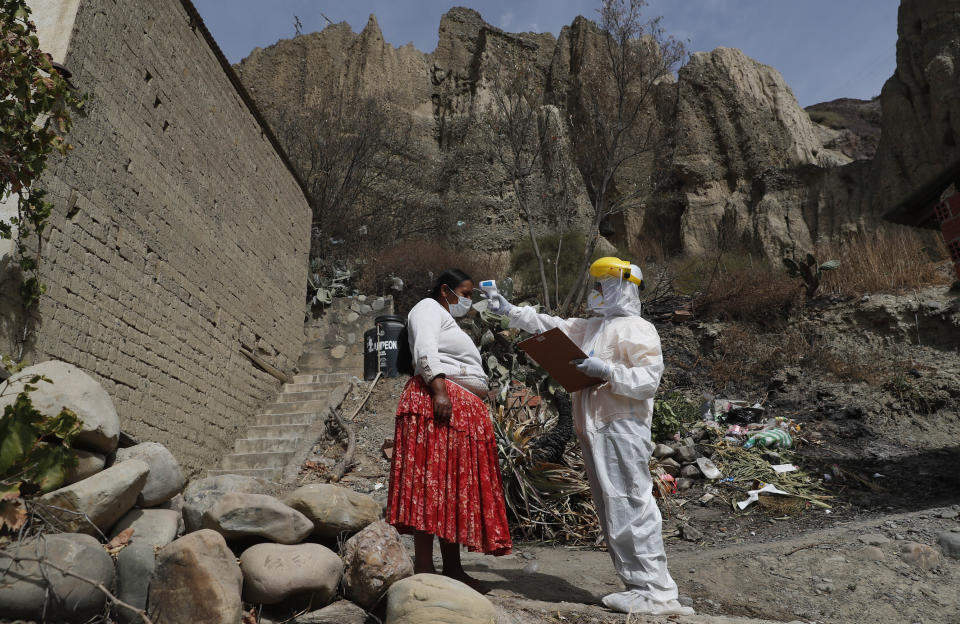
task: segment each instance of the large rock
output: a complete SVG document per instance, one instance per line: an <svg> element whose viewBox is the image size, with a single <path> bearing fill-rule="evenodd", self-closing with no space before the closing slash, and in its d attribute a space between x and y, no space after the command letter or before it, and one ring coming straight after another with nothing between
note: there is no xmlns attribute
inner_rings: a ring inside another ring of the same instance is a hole
<svg viewBox="0 0 960 624"><path fill-rule="evenodd" d="M945 555L954 559L960 559L960 533L952 532L944 532L939 534L938 538L938 542L942 549Z"/></svg>
<svg viewBox="0 0 960 624"><path fill-rule="evenodd" d="M17 393L35 376L39 375L48 377L53 383L41 381L34 385L38 388L29 394L34 406L43 416L54 417L64 408L72 410L82 421L81 433L73 440L75 447L106 454L113 452L117 446L120 430L119 418L111 398L98 382L82 370L68 363L52 360L25 368L0 386L0 412L15 401Z"/></svg>
<svg viewBox="0 0 960 624"><path fill-rule="evenodd" d="M62 619L82 622L104 611L106 597L100 591L88 583L62 574L49 567L33 562L14 562L0 554L0 619L58 621ZM114 563L96 539L88 535L72 533L50 535L29 541L19 548L18 554L24 557L44 559L55 565L110 587L114 580Z"/></svg>
<svg viewBox="0 0 960 624"><path fill-rule="evenodd" d="M41 502L54 508L50 512L66 530L91 534L96 534L98 530L105 533L128 511L133 507L149 475L149 465L139 460L129 460L117 464L86 479L51 492L40 498Z"/></svg>
<svg viewBox="0 0 960 624"><path fill-rule="evenodd" d="M106 464L106 456L102 454L78 449L74 449L73 453L77 458L78 464L68 470L64 481L64 485L69 485L90 477L103 470Z"/></svg>
<svg viewBox="0 0 960 624"><path fill-rule="evenodd" d="M265 543L252 546L243 552L240 559L241 570L244 578L243 596L246 601L255 603L274 604L292 596L311 595L311 605L322 605L328 603L336 594L343 572L343 563L335 553L322 545L310 543L294 545L270 544Z"/></svg>
<svg viewBox="0 0 960 624"><path fill-rule="evenodd" d="M150 582L149 595L149 614L153 624L238 624L242 615L242 575L235 557L228 547L223 537L214 531L200 530L174 541L157 554L156 568Z"/></svg>
<svg viewBox="0 0 960 624"><path fill-rule="evenodd" d="M185 531L185 525L183 517L184 507L185 503L183 493L176 495L171 499L155 507L155 509L164 509L174 511L178 516L178 531L177 536L182 535Z"/></svg>
<svg viewBox="0 0 960 624"><path fill-rule="evenodd" d="M306 516L269 495L238 493L228 493L204 513L202 522L205 529L215 530L229 540L256 537L261 537L280 544L296 544L304 540L313 531L313 524Z"/></svg>
<svg viewBox="0 0 960 624"><path fill-rule="evenodd" d="M117 553L116 564L117 586L116 590L118 599L141 610L147 609L150 582L156 566L156 554L155 547L148 541L133 541ZM136 611L117 605L114 610L117 618L122 624L142 623L142 619Z"/></svg>
<svg viewBox="0 0 960 624"><path fill-rule="evenodd" d="M182 491L184 487L184 476L176 459L166 447L158 443L152 442L145 442L131 447L119 449L116 455L118 462L130 459L138 459L147 463L150 468L150 474L138 499L138 504L143 507L152 507L166 502Z"/></svg>
<svg viewBox="0 0 960 624"><path fill-rule="evenodd" d="M299 616L293 620L291 624L366 624L368 620L368 613L358 606L348 601L343 600L334 603L322 609Z"/></svg>
<svg viewBox="0 0 960 624"><path fill-rule="evenodd" d="M386 620L387 624L494 624L496 619L496 610L489 600L465 584L444 576L429 574L419 574L394 583L388 591L388 596Z"/></svg>
<svg viewBox="0 0 960 624"><path fill-rule="evenodd" d="M350 538L341 549L341 556L345 565L343 584L345 597L368 610L373 608L393 583L412 575L414 571L413 562L401 542L397 529L383 521L377 521Z"/></svg>
<svg viewBox="0 0 960 624"><path fill-rule="evenodd" d="M356 533L380 518L381 507L370 497L339 486L328 484L309 484L301 487L286 495L283 499L286 504L302 513L312 521L314 528L314 534L325 537L336 537L343 533Z"/></svg>
<svg viewBox="0 0 960 624"><path fill-rule="evenodd" d="M158 548L163 547L175 540L178 534L180 516L174 510L158 509L133 509L124 516L115 526L111 534L111 538L129 528L134 530L130 543L145 543Z"/></svg>
<svg viewBox="0 0 960 624"><path fill-rule="evenodd" d="M202 527L202 517L205 511L211 507L225 494L231 492L266 494L273 494L274 488L270 484L260 479L243 475L225 474L192 481L187 486L183 494L184 500L183 509L184 527L187 532L196 531Z"/></svg>

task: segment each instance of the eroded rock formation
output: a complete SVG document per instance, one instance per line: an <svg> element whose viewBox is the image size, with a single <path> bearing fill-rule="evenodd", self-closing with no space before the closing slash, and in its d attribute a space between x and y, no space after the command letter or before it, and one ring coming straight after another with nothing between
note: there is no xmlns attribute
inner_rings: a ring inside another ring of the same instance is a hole
<svg viewBox="0 0 960 624"><path fill-rule="evenodd" d="M615 183L645 188L629 211L606 220L600 231L623 251L637 252L649 238L657 240L669 251L704 252L720 244L747 247L771 256L810 249L818 238L873 226L888 208L959 155L955 137L960 121L957 72L960 0L907 0L901 9L897 72L882 91L883 133L874 161L875 125L862 135L812 122L778 72L729 47L694 54L673 80L664 80L647 114L669 129L673 140L623 169ZM510 34L489 25L472 9L454 8L441 18L437 50L426 55L409 45L396 48L385 42L374 17L358 35L344 23L253 51L236 69L272 122L281 123L307 110L319 97L374 98L402 123L412 123L422 167L417 178L407 180L431 199L424 206L447 216L433 226L437 235L488 250L507 250L527 233L507 180L491 159L475 114L489 103L491 83L498 67L524 67L532 70L544 118L550 121L556 149L539 176L533 194L548 197L559 170L571 197L560 213L545 202L535 210L535 227L544 232L559 227L588 228L591 214L589 188L584 184L582 156L570 120L583 111L578 76L595 71L603 40L596 24L579 16L555 38L549 34ZM386 204L378 210L398 210Z"/></svg>

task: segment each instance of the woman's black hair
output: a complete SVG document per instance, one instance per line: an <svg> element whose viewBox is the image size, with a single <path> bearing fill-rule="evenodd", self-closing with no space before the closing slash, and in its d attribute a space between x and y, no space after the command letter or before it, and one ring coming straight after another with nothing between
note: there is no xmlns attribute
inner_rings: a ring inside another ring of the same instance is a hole
<svg viewBox="0 0 960 624"><path fill-rule="evenodd" d="M457 287L465 281L473 279L463 271L456 268L451 268L440 274L435 283L430 296L435 299L439 298L443 286L446 285L450 291L454 291Z"/></svg>
<svg viewBox="0 0 960 624"><path fill-rule="evenodd" d="M399 373L409 376L414 376L415 370L411 348L409 341L409 333L406 324L398 336L398 352L397 369ZM452 292L465 281L473 279L460 269L452 268L445 271L439 275L430 293L430 297L436 299L440 297L443 288L445 284Z"/></svg>

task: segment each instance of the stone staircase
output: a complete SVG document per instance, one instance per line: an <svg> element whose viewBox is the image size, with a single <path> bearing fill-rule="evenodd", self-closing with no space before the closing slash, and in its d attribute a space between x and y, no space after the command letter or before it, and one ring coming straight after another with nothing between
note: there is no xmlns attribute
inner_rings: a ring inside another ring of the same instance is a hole
<svg viewBox="0 0 960 624"><path fill-rule="evenodd" d="M306 455L310 447L323 432L323 425L332 406L340 403L349 386L350 373L324 373L295 375L293 384L286 384L274 402L265 406L246 430L245 437L235 441L234 453L224 457L220 469L207 471L209 475L228 474L242 474L258 477L272 481L280 481L289 463L298 461L297 455Z"/></svg>
<svg viewBox="0 0 960 624"><path fill-rule="evenodd" d="M219 470L208 470L208 475L243 474L279 482L291 482L296 478L301 462L309 455L315 442L323 436L330 407L341 404L350 387L350 377L363 375L363 332L374 326L377 315L394 313L392 298L371 298L357 296L335 299L324 314L306 325L304 349L298 364L299 374L293 377L293 383L285 384L275 401L264 407L244 433L244 437L235 441L234 452L223 459Z"/></svg>

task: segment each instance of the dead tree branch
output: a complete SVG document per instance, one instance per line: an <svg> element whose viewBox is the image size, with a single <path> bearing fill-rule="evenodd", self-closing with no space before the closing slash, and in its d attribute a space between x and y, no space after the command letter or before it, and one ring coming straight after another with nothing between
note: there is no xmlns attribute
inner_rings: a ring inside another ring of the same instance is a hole
<svg viewBox="0 0 960 624"><path fill-rule="evenodd" d="M39 565L48 567L56 571L65 576L71 577L86 583L94 587L103 594L112 605L118 606L129 610L138 615L144 624L153 624L145 611L123 601L118 598L105 586L100 582L89 578L53 563L46 559L41 557L27 557L15 554L0 548L0 557L6 558L15 563L35 563Z"/></svg>
<svg viewBox="0 0 960 624"><path fill-rule="evenodd" d="M339 462L331 469L330 482L336 483L355 465L356 433L354 428L342 415L340 411L330 407L331 416L336 423L347 434L347 447L343 456Z"/></svg>

